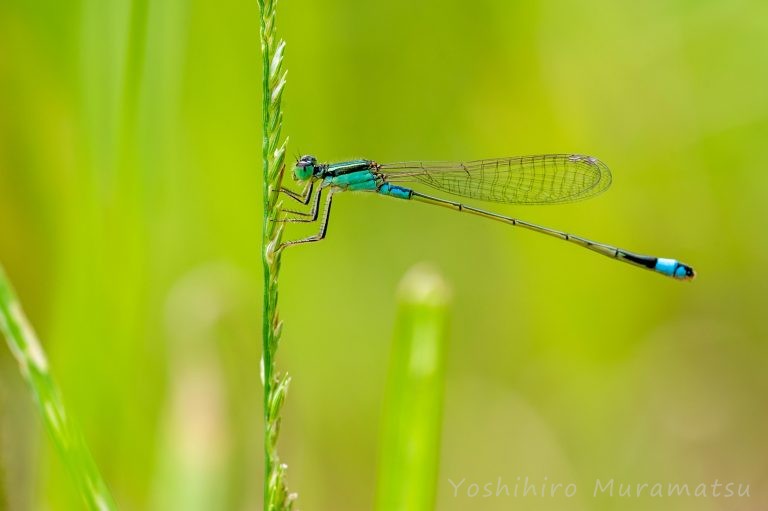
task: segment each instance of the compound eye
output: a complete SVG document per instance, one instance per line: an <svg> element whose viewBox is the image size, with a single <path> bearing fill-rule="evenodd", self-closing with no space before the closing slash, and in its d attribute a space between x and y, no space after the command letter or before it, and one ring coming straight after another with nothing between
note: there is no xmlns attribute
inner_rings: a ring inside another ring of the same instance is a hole
<svg viewBox="0 0 768 511"><path fill-rule="evenodd" d="M309 179L313 176L315 171L315 167L312 162L307 160L306 157L302 157L297 163L294 171L294 175L295 179L301 181L305 181Z"/></svg>
<svg viewBox="0 0 768 511"><path fill-rule="evenodd" d="M303 165L304 166L309 165L314 166L318 163L315 157L311 155L305 155L300 158L299 163Z"/></svg>

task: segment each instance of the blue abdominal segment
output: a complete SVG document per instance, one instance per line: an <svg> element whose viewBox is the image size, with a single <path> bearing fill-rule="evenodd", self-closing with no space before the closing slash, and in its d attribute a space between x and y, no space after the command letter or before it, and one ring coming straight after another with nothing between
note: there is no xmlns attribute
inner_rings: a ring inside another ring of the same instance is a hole
<svg viewBox="0 0 768 511"><path fill-rule="evenodd" d="M391 196L396 198L408 200L411 199L413 192L412 190L403 187L392 185L388 183L383 183L378 190L379 194Z"/></svg>
<svg viewBox="0 0 768 511"><path fill-rule="evenodd" d="M685 265L674 259L662 258L658 258L654 269L659 273L679 279L692 278L693 274L692 270Z"/></svg>

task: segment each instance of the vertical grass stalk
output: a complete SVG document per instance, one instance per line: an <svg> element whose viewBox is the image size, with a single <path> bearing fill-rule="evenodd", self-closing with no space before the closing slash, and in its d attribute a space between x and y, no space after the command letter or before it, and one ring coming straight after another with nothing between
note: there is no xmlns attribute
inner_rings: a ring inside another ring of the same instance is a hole
<svg viewBox="0 0 768 511"><path fill-rule="evenodd" d="M1 265L0 268L0 330L5 336L10 349L17 361L22 375L32 390L34 398L47 430L51 436L66 467L77 487L89 510L107 511L116 509L115 504L106 486L86 445L83 435L65 408L59 390L49 372L47 359L34 331L26 318L13 289Z"/></svg>
<svg viewBox="0 0 768 511"><path fill-rule="evenodd" d="M447 310L451 295L439 274L427 267L417 266L408 272L401 285L399 310L394 334L385 399L380 447L376 510L425 511L434 509L437 483L443 403L445 347L447 335Z"/></svg>
<svg viewBox="0 0 768 511"><path fill-rule="evenodd" d="M263 235L262 252L264 277L262 378L264 387L265 456L264 505L265 511L277 511L290 510L296 496L287 492L285 481L286 466L281 464L277 451L281 410L290 381L288 375L279 373L275 366L275 357L280 338L282 327L278 312L278 277L281 260L280 244L282 235L282 226L275 222L281 207L278 197L283 175L287 139L281 141L282 118L281 100L286 81L286 72L282 68L285 42L276 37L276 0L258 0L260 11L260 29L263 70L262 83L262 113L263 119L262 158L264 175L263 188L264 211L262 231Z"/></svg>

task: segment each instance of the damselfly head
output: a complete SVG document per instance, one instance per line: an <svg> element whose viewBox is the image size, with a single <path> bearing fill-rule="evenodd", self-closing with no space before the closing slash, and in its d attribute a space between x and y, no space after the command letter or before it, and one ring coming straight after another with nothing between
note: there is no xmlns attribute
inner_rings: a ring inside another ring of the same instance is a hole
<svg viewBox="0 0 768 511"><path fill-rule="evenodd" d="M315 157L311 155L305 155L299 158L294 169L294 179L298 181L305 181L314 176L317 168L317 161Z"/></svg>

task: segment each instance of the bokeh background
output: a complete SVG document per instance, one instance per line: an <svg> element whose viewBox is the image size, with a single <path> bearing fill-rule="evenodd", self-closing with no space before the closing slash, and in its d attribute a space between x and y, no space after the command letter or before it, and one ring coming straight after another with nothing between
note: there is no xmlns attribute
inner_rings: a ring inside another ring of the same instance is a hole
<svg viewBox="0 0 768 511"><path fill-rule="evenodd" d="M281 279L281 307L285 328L278 364L294 377L285 413L281 452L302 510L369 510L374 500L378 433L398 282L411 265L425 260L440 269L453 291L438 510L755 510L768 508L768 395L766 297L768 286L768 171L768 4L760 0L713 1L412 1L282 0L278 29L287 41L289 82L283 101L290 156L310 152L327 161L364 157L383 161L410 159L466 159L546 152L583 152L604 159L615 173L611 192L589 202L556 207L504 208L500 211L638 251L682 259L698 268L699 278L690 284L664 279L551 239L436 208L362 195L338 196L327 241L286 252ZM122 509L259 509L261 491L260 278L260 63L256 1L1 0L0 5L0 257L44 343L64 395ZM0 509L80 509L81 505L38 417L8 349L0 351ZM749 482L751 498L592 498L595 479L627 482ZM525 479L578 484L575 498L470 498L467 485ZM451 484L466 480L456 495Z"/></svg>

